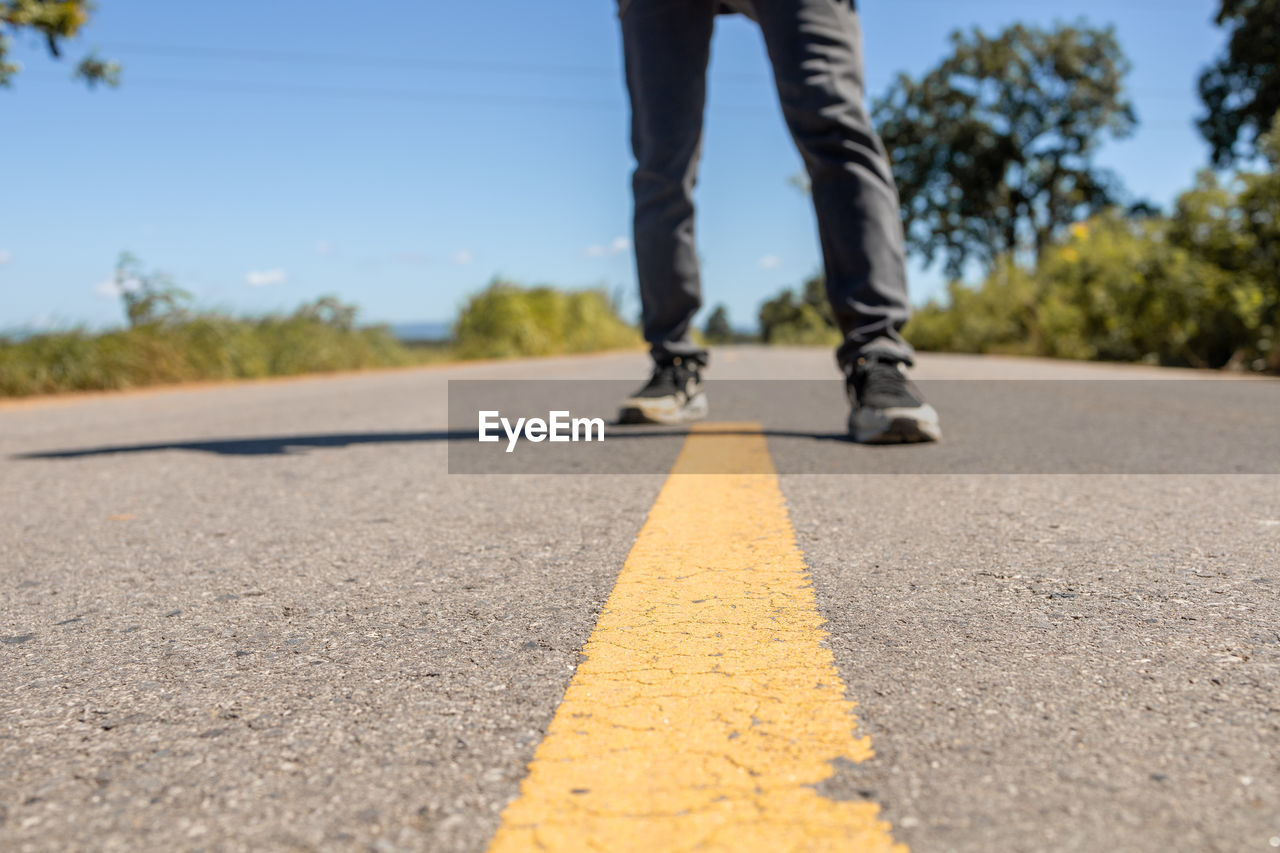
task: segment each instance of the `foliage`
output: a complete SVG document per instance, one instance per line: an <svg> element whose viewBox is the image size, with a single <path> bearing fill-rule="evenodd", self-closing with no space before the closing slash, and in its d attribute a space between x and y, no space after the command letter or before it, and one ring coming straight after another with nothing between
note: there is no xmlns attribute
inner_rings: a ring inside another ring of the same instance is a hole
<svg viewBox="0 0 1280 853"><path fill-rule="evenodd" d="M1048 31L1017 24L990 38L979 30L952 33L953 53L918 81L901 74L885 96L875 102L874 117L889 154L900 194L908 247L930 263L939 257L956 277L971 260L990 270L1000 256L1033 250L1037 255L1062 235L1069 224L1096 213L1117 200L1117 180L1094 164L1094 156L1105 134L1119 139L1131 133L1137 123L1133 108L1123 93L1123 81L1129 67L1112 30L1060 25Z"/></svg>
<svg viewBox="0 0 1280 853"><path fill-rule="evenodd" d="M9 86L13 75L21 70L21 65L8 59L10 40L8 34L20 34L29 30L43 39L51 55L61 58L63 41L75 37L90 18L95 5L89 0L0 0L0 86ZM92 86L98 83L114 86L118 84L120 69L117 64L91 54L79 62L75 75Z"/></svg>
<svg viewBox="0 0 1280 853"><path fill-rule="evenodd" d="M313 302L302 305L295 314L296 317L345 331L352 331L356 327L355 322L358 311L357 306L341 302L336 296L326 296L318 299Z"/></svg>
<svg viewBox="0 0 1280 853"><path fill-rule="evenodd" d="M548 287L523 288L512 283L494 279L487 288L471 297L460 313L454 329L457 356L464 358L495 358L595 351L636 346L642 342L637 330L625 323L602 290L592 290L565 292Z"/></svg>
<svg viewBox="0 0 1280 853"><path fill-rule="evenodd" d="M735 334L729 321L727 309L723 304L719 304L713 310L706 320L703 331L706 341L713 344L720 344L729 342L734 339Z"/></svg>
<svg viewBox="0 0 1280 853"><path fill-rule="evenodd" d="M39 335L15 342L0 341L0 396L17 396L75 390L108 390L201 380L225 380L411 364L429 360L401 346L386 327L358 328L340 321L341 316L354 316L354 309L329 297L302 306L290 315L246 319L213 312L185 313L180 319L169 314L163 322L138 323L126 329L96 334L80 330Z"/></svg>
<svg viewBox="0 0 1280 853"><path fill-rule="evenodd" d="M758 317L762 340L766 343L786 345L834 345L840 343L841 337L826 297L822 276L813 276L805 282L799 295L788 288L761 306Z"/></svg>
<svg viewBox="0 0 1280 853"><path fill-rule="evenodd" d="M948 286L948 304L944 306L935 301L917 309L905 329L905 335L914 346L922 350L933 350L1030 355L1035 353L1034 326L1036 287L1031 275L1006 257L998 263L979 288L969 288L954 280Z"/></svg>
<svg viewBox="0 0 1280 853"><path fill-rule="evenodd" d="M1170 239L1170 223L1158 219L1131 223L1111 214L1097 219L1077 238L1049 253L1035 274L1040 291L1036 317L1039 350L1043 355L1133 361L1197 367L1223 367L1239 354L1243 357L1257 331L1261 301L1258 285L1249 278L1232 275L1196 256Z"/></svg>
<svg viewBox="0 0 1280 853"><path fill-rule="evenodd" d="M524 289L497 280L469 300L455 324L456 341L408 346L396 339L387 326L358 326L357 308L329 295L301 305L292 314L245 318L189 308L190 297L162 273L146 273L135 257L125 254L117 267L114 283L123 300L130 328L100 333L74 330L0 341L0 396L16 396L74 390L105 390L202 380L222 380L418 364L458 358L540 355L639 346L639 332L624 323L605 295L598 291L563 292L547 287Z"/></svg>
<svg viewBox="0 0 1280 853"><path fill-rule="evenodd" d="M1261 172L1238 174L1234 180L1224 183L1209 171L1202 172L1195 187L1179 198L1172 220L1170 239L1198 258L1236 278L1255 282L1258 287L1258 319L1257 357L1263 359L1271 370L1280 372L1280 348L1276 344L1280 331L1280 115L1278 111L1271 125L1271 131L1258 138L1258 149L1271 168Z"/></svg>
<svg viewBox="0 0 1280 853"><path fill-rule="evenodd" d="M177 287L169 275L161 272L146 273L137 258L126 252L119 257L113 276L113 286L122 299L129 324L133 327L158 323L179 323L187 317L186 305L192 298L190 293Z"/></svg>
<svg viewBox="0 0 1280 853"><path fill-rule="evenodd" d="M1222 0L1216 22L1229 32L1227 48L1202 74L1199 80L1200 96L1208 112L1197 122L1202 134L1212 147L1213 163L1220 167L1230 165L1239 155L1249 156L1257 152L1257 142L1280 107L1280 0Z"/></svg>
<svg viewBox="0 0 1280 853"><path fill-rule="evenodd" d="M987 353L998 352L1070 358L1133 361L1196 367L1222 367L1232 363L1252 364L1262 341L1262 288L1254 278L1227 271L1178 244L1176 223L1165 219L1128 220L1111 211L1075 228L1069 239L1048 249L1035 269L1023 268L1007 258L975 289L952 283L948 307L933 302L919 311L906 329L907 338L920 349Z"/></svg>
<svg viewBox="0 0 1280 853"><path fill-rule="evenodd" d="M976 288L952 281L945 302L933 301L917 310L905 329L906 337L919 349L1133 361L1197 367L1231 367L1280 372L1280 130L1280 112L1257 145L1270 168L1259 172L1243 172L1226 181L1208 169L1200 174L1195 186L1181 195L1168 217L1151 211L1112 209L1069 227L1064 235L1045 247L1034 264L1008 253L1001 256ZM766 305L772 317L796 315L796 297L788 291ZM811 282L805 293L814 298L821 290Z"/></svg>

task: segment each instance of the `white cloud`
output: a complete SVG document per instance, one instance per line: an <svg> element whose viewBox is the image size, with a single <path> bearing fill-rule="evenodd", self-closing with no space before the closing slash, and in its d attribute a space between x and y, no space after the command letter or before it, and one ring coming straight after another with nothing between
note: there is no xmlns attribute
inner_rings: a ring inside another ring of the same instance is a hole
<svg viewBox="0 0 1280 853"><path fill-rule="evenodd" d="M277 268L250 271L246 274L245 279L246 283L253 287L263 287L282 283L287 280L287 274L283 269Z"/></svg>
<svg viewBox="0 0 1280 853"><path fill-rule="evenodd" d="M607 245L594 244L585 248L582 254L586 257L590 257L595 258L599 257L612 256L627 252L631 247L631 243L630 239L624 236L617 236Z"/></svg>
<svg viewBox="0 0 1280 853"><path fill-rule="evenodd" d="M425 252L414 250L405 251L399 252L392 256L392 260L398 263L412 265L421 265L429 262L430 258Z"/></svg>
<svg viewBox="0 0 1280 853"><path fill-rule="evenodd" d="M472 252L468 250L461 250L454 253L451 257L452 263L459 265L465 265L469 264L474 260L474 256Z"/></svg>
<svg viewBox="0 0 1280 853"><path fill-rule="evenodd" d="M336 250L333 244L328 241L321 240L316 242L314 246L314 250L316 254L325 257L331 256L335 254Z"/></svg>
<svg viewBox="0 0 1280 853"><path fill-rule="evenodd" d="M8 250L4 249L0 249L0 268L8 264L12 261L12 253Z"/></svg>
<svg viewBox="0 0 1280 853"><path fill-rule="evenodd" d="M775 269L781 266L782 262L781 258L775 255L765 255L758 260L758 266L762 269Z"/></svg>

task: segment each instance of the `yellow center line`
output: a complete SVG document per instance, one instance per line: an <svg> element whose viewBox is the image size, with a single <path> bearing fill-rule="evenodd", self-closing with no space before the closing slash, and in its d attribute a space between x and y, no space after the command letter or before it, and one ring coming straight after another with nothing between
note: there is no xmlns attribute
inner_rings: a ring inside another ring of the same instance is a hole
<svg viewBox="0 0 1280 853"><path fill-rule="evenodd" d="M683 851L902 851L873 802L828 800L817 787L843 762L860 762L873 755L867 737L856 737L852 702L845 699L802 554L798 546L764 436L756 424L707 424L690 434L629 555L585 649L585 655L528 770L520 796L508 806L490 849L495 853L531 850Z"/></svg>

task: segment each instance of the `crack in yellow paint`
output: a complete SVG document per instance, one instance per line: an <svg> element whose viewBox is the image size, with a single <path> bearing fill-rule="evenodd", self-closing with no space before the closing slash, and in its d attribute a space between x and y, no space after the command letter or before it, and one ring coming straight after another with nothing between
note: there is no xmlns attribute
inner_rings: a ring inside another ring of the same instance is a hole
<svg viewBox="0 0 1280 853"><path fill-rule="evenodd" d="M833 760L863 761L873 755L868 738L855 736L856 720L825 640L827 636L763 434L755 424L710 424L691 432L632 549L585 649L582 661L529 768L520 796L508 806L490 849L494 853L534 850L577 851L903 851L873 802L828 800L814 788L834 773Z"/></svg>

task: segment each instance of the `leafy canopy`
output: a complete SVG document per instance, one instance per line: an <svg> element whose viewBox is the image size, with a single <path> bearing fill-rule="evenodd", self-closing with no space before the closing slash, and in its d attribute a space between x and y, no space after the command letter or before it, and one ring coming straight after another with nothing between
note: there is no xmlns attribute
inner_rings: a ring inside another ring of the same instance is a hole
<svg viewBox="0 0 1280 853"><path fill-rule="evenodd" d="M1280 0L1222 0L1216 22L1230 33L1226 50L1200 76L1199 91L1208 113L1198 120L1199 129L1211 146L1214 166L1229 166L1237 157L1257 155L1260 138L1280 107Z"/></svg>
<svg viewBox="0 0 1280 853"><path fill-rule="evenodd" d="M1103 136L1126 137L1136 127L1136 115L1122 88L1129 65L1111 29L1059 25L1049 30L1017 24L992 37L976 30L951 34L953 53L918 81L902 74L874 107L874 118L893 165L901 199L908 246L929 264L941 257L949 274L957 275L972 260L989 270L1000 256L1033 250L1038 257L1071 224L1114 204L1119 193L1117 180L1092 162Z"/></svg>
<svg viewBox="0 0 1280 853"><path fill-rule="evenodd" d="M35 33L44 41L50 53L56 58L62 57L62 41L75 37L90 18L95 5L89 0L0 0L0 86L10 86L12 77L21 70L21 65L9 59L10 34ZM91 85L102 83L113 86L118 83L120 69L118 65L91 54L78 63L75 76Z"/></svg>

